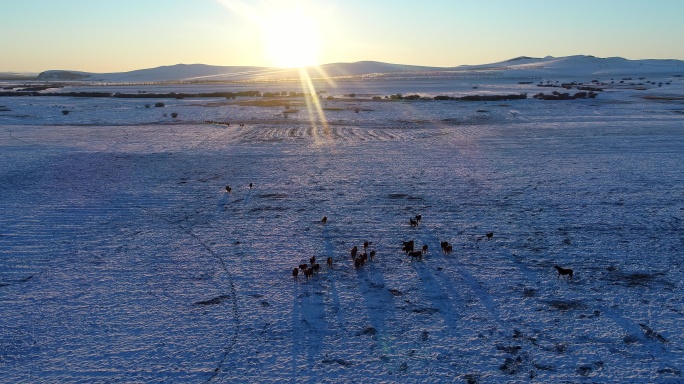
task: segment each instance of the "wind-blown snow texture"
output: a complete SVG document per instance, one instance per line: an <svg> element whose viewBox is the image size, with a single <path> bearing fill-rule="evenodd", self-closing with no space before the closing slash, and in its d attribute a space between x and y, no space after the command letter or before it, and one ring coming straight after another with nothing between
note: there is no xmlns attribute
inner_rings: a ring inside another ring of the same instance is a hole
<svg viewBox="0 0 684 384"><path fill-rule="evenodd" d="M670 86L643 91L616 88L593 99L554 102L531 99L496 103L343 101L326 101L328 128L309 123L306 109L283 117L281 108L241 106L224 100L165 100L166 108L144 108L145 100L14 97L0 100L0 241L0 383L69 382L318 382L683 382L684 304L682 297L684 233L684 168L683 83L676 77ZM315 255L321 263L330 255L335 262L310 279L292 277L291 269ZM378 256L356 271L348 251L368 240ZM422 261L412 260L400 248L407 239L430 247ZM481 93L523 89L521 85L478 84ZM574 279L558 278L555 265L574 269ZM440 241L453 243L453 254L441 254ZM418 213L424 218L415 229L408 220ZM642 99L646 95L676 95L665 100ZM414 83L392 84L410 94ZM205 120L230 121L232 125L204 124ZM179 119L161 116L178 111Z"/></svg>

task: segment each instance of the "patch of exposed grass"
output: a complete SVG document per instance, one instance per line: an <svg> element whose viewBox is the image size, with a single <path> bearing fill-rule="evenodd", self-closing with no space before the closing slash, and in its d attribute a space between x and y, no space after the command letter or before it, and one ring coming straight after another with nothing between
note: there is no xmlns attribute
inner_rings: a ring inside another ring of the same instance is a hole
<svg viewBox="0 0 684 384"><path fill-rule="evenodd" d="M666 96L646 95L648 96L643 96L643 99L649 100L662 101L684 101L684 96Z"/></svg>
<svg viewBox="0 0 684 384"><path fill-rule="evenodd" d="M579 300L566 300L568 301L560 300L551 300L547 302L553 309L562 311L573 310L583 310L589 308L586 304Z"/></svg>
<svg viewBox="0 0 684 384"><path fill-rule="evenodd" d="M659 272L652 273L644 272L635 272L631 273L611 273L610 278L614 284L626 286L630 288L635 287L649 287L657 284L661 284L667 286L673 285L662 277L666 275L665 273Z"/></svg>
<svg viewBox="0 0 684 384"><path fill-rule="evenodd" d="M273 98L268 98L266 99L259 99L245 100L236 102L237 105L244 106L267 107L285 107L289 108L291 106L300 106L302 103L294 103L290 100Z"/></svg>

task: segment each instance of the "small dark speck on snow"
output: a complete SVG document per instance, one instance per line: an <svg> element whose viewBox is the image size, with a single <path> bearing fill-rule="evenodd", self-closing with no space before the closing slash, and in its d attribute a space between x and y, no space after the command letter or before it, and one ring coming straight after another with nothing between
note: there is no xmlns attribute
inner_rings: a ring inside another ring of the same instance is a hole
<svg viewBox="0 0 684 384"><path fill-rule="evenodd" d="M377 331L374 327L368 327L362 331L357 333L358 336L364 335L368 335L372 336L376 335Z"/></svg>
<svg viewBox="0 0 684 384"><path fill-rule="evenodd" d="M343 359L329 359L327 358L321 361L324 364L331 364L336 363L342 366L349 366L353 364Z"/></svg>
<svg viewBox="0 0 684 384"><path fill-rule="evenodd" d="M439 312L439 309L435 308L418 308L411 310L416 313L423 313L431 315L436 313Z"/></svg>
<svg viewBox="0 0 684 384"><path fill-rule="evenodd" d="M221 295L211 299L203 301L199 301L194 304L197 305L215 305L219 304L223 301L229 297L230 296L225 295Z"/></svg>

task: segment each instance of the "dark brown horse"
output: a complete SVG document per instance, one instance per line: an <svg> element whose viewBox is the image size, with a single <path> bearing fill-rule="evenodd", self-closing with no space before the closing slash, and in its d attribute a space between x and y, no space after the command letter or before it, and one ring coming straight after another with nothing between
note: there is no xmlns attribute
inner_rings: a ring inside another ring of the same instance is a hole
<svg viewBox="0 0 684 384"><path fill-rule="evenodd" d="M304 272L306 278L314 277L313 276L313 268L307 268Z"/></svg>
<svg viewBox="0 0 684 384"><path fill-rule="evenodd" d="M572 279L573 277L573 270L571 269L563 268L557 265L554 266L558 273L558 278L559 278L564 275L567 275L569 279Z"/></svg>

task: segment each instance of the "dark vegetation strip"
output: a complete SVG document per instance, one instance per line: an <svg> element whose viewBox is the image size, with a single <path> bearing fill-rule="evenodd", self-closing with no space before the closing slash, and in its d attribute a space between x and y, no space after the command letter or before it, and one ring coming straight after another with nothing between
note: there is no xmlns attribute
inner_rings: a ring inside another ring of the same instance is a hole
<svg viewBox="0 0 684 384"><path fill-rule="evenodd" d="M263 93L259 91L192 93L149 93L145 92L131 93L89 92L44 92L39 88L27 88L14 91L0 91L0 97L23 96L46 96L104 98L149 99L167 99L204 98L219 98L234 99L238 97L262 97L266 98L299 97L308 97L309 94L293 92L267 92ZM396 94L383 97L375 96L371 100L389 100L393 101L402 100L412 101L417 100L427 101L434 100L445 101L474 101L478 102L489 101L523 100L529 98L525 92L520 94L492 95L468 95L459 97L443 95L428 97L417 95L406 95ZM593 91L587 92L578 92L574 94L554 92L550 95L539 93L532 97L543 100L568 100L584 98L594 98L598 95ZM334 100L333 96L328 96L326 100Z"/></svg>

